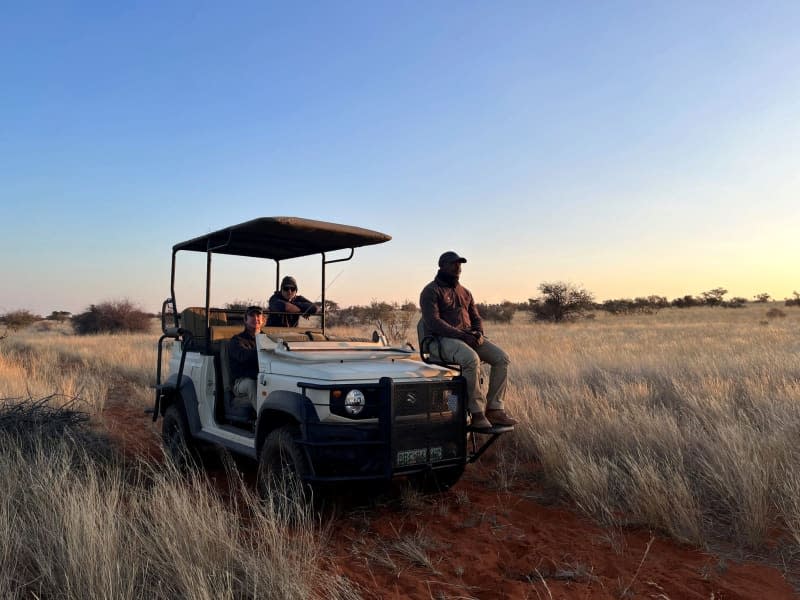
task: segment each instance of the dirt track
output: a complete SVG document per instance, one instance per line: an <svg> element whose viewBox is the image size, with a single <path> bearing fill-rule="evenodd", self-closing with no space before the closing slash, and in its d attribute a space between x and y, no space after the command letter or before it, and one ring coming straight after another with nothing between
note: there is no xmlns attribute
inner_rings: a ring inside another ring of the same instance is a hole
<svg viewBox="0 0 800 600"><path fill-rule="evenodd" d="M426 497L396 494L370 506L345 508L332 518L329 543L332 567L358 585L364 598L471 598L490 599L513 598L623 598L774 599L799 597L778 569L754 562L743 562L707 554L645 530L617 531L601 529L566 506L548 505L548 495L536 481L536 465L526 465L527 476L517 475L510 491L492 489L493 448L478 466L470 466L463 480L449 493ZM127 405L123 388L114 389L103 413L104 424L127 456L161 459L158 428L141 409Z"/></svg>

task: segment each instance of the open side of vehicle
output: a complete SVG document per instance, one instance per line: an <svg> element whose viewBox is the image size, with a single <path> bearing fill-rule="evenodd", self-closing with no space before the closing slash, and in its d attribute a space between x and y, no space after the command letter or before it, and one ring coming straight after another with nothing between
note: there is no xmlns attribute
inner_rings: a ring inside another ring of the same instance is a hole
<svg viewBox="0 0 800 600"><path fill-rule="evenodd" d="M210 443L259 461L259 480L266 485L275 474L292 473L305 484L351 481L384 481L403 475L418 479L427 487L442 489L457 483L467 463L476 460L507 428L494 430L479 449L474 436L469 450L464 381L453 367L419 361L413 348L393 347L377 332L371 339L337 338L325 332L325 278L327 265L352 259L355 248L389 241L387 234L355 227L291 217L262 217L173 245L170 294L162 305L162 332L159 342L153 420L161 416L164 447L177 461L186 461L200 444ZM229 338L243 330L244 311L211 307L212 258L216 253L275 260L275 283L279 282L281 261L306 256L321 255L322 310L311 328L264 327L256 337L259 369L255 406L242 408L234 403L227 351ZM175 289L177 254L182 251L206 253L205 306L177 309ZM168 375L161 377L166 340L172 340ZM350 251L344 258L328 258L335 251Z"/></svg>

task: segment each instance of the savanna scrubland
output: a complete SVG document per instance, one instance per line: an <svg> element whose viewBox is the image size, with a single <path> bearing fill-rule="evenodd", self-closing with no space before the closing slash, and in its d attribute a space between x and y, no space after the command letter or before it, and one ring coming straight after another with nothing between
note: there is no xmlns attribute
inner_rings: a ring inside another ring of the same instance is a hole
<svg viewBox="0 0 800 600"><path fill-rule="evenodd" d="M493 448L486 485L498 494L510 491L534 501L547 489L548 501L591 518L614 540L617 532L638 529L729 557L752 557L778 565L791 580L800 546L800 328L800 307L786 307L781 316L766 317L771 305L760 303L736 309L704 307L661 310L655 314L616 316L599 312L591 319L555 325L531 322L520 312L511 324L486 324L486 334L508 352L512 361L507 407L522 422ZM200 475L186 480L161 461L118 454L104 427L108 398L141 413L152 402L157 333L75 336L63 324L38 323L0 339L0 395L8 406L24 407L0 422L0 477L5 483L0 504L0 593L4 597L214 597L330 598L383 597L331 566L331 520L299 505L284 515L259 502L234 465L227 472L230 493L222 493ZM370 551L365 559L401 573L408 563L437 577L462 579L464 565L449 574L430 560L431 555L448 553L412 536L401 537L407 543ZM549 597L564 582L593 584L590 565L567 576L531 566L528 597ZM604 597L624 597L647 585L640 566ZM86 411L94 424L79 435L52 425L74 421L74 411ZM420 597L490 597L466 587L435 593L429 585ZM459 484L450 493L457 505L470 504ZM425 500L403 494L405 508ZM669 591L662 589L662 597L685 597ZM37 418L45 405L50 418Z"/></svg>

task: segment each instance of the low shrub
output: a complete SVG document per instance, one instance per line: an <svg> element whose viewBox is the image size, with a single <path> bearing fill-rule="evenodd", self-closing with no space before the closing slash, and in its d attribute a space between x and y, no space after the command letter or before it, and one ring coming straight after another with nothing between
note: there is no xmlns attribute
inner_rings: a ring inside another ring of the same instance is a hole
<svg viewBox="0 0 800 600"><path fill-rule="evenodd" d="M0 323L4 324L9 328L15 331L28 326L37 321L41 320L42 316L36 315L25 309L12 311L0 316Z"/></svg>
<svg viewBox="0 0 800 600"><path fill-rule="evenodd" d="M80 335L85 335L105 333L136 332L145 332L150 329L151 321L151 316L126 299L119 301L109 301L90 306L88 310L72 317L72 322L75 332Z"/></svg>
<svg viewBox="0 0 800 600"><path fill-rule="evenodd" d="M498 304L492 304L478 303L477 308L482 318L489 321L497 323L510 323L513 319L515 313L517 309L517 305L508 301Z"/></svg>

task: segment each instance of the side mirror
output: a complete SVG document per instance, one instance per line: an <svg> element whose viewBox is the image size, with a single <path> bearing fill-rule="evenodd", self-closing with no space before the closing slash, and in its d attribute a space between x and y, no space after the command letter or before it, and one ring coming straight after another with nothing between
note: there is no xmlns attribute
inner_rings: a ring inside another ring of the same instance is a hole
<svg viewBox="0 0 800 600"><path fill-rule="evenodd" d="M179 326L179 320L175 305L174 298L171 297L164 300L162 304L161 317L161 328L163 333L167 335L168 329L175 328L176 330ZM170 316L172 317L172 324L167 324ZM171 334L170 337L174 337Z"/></svg>

